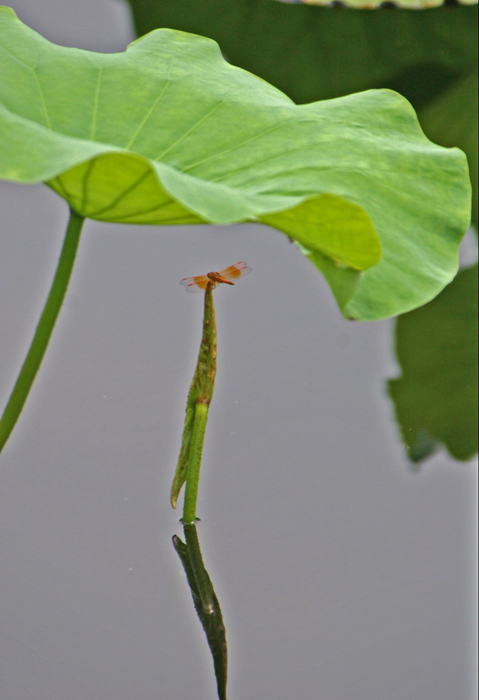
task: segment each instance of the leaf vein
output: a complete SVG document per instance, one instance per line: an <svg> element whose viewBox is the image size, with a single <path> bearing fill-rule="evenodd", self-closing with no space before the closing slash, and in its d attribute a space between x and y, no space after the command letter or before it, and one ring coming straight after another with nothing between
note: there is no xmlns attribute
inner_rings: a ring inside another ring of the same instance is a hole
<svg viewBox="0 0 479 700"><path fill-rule="evenodd" d="M170 152L183 141L206 121L224 105L228 96L229 95L225 95L225 97L214 107L181 136L181 137L168 148L154 158L154 160L159 161L164 158L165 155Z"/></svg>
<svg viewBox="0 0 479 700"><path fill-rule="evenodd" d="M158 211L172 203L176 203L175 199L172 199L160 205L143 210L136 210L130 214L116 218L115 219L116 222L126 222L132 218L136 219L137 217ZM199 217L193 213L189 214L187 213L181 215L170 217L164 221L162 225L168 225L172 223L180 224L181 223L187 224L196 222Z"/></svg>
<svg viewBox="0 0 479 700"><path fill-rule="evenodd" d="M85 174L82 181L82 201L81 206L83 212L87 203L88 191L88 182L91 176L96 160L92 159L88 164Z"/></svg>
<svg viewBox="0 0 479 700"><path fill-rule="evenodd" d="M98 75L97 84L96 84L92 116L92 123L91 127L90 140L94 140L96 131L98 111L99 101L100 88L103 72L103 68L99 68Z"/></svg>
<svg viewBox="0 0 479 700"><path fill-rule="evenodd" d="M43 110L48 128L52 129L52 125L51 120L49 115L45 98L41 84L39 78L35 69L32 69L34 76L38 89Z"/></svg>
<svg viewBox="0 0 479 700"><path fill-rule="evenodd" d="M181 170L183 172L187 172L192 169L207 162L220 158L225 155L241 148L247 144L251 143L287 126L296 120L292 119L284 123L277 125L268 130L257 135L249 138L238 144L213 155L198 161Z"/></svg>
<svg viewBox="0 0 479 700"><path fill-rule="evenodd" d="M89 217L94 218L98 216L103 214L113 208L125 197L129 194L135 189L145 180L149 177L153 175L152 171L149 168L130 185L126 188L113 200L105 207L96 211L89 213Z"/></svg>
<svg viewBox="0 0 479 700"><path fill-rule="evenodd" d="M61 175L59 175L51 180L52 183L57 183L60 190L62 190L64 198L68 201L68 191L63 182L61 179Z"/></svg>
<svg viewBox="0 0 479 700"><path fill-rule="evenodd" d="M160 94L153 103L152 105L132 136L130 140L125 147L127 149L131 149L132 145L139 135L141 131L151 116L160 101L164 96L171 82L170 74L173 63L173 59L172 59L169 66L167 79L163 88Z"/></svg>

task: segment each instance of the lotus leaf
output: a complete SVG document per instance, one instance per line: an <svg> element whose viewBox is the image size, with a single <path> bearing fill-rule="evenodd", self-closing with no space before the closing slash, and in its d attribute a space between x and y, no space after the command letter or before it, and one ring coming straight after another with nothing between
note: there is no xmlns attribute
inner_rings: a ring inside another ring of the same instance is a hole
<svg viewBox="0 0 479 700"><path fill-rule="evenodd" d="M433 301L421 308L400 317L397 322L396 333L397 356L402 368L402 377L389 381L389 391L395 405L397 418L411 460L417 463L433 452L441 442L455 459L469 460L478 450L477 416L477 336L478 328L477 313L478 269L477 264L460 272L453 282Z"/></svg>
<svg viewBox="0 0 479 700"><path fill-rule="evenodd" d="M231 62L256 74L282 90L297 103L328 99L372 88L391 88L407 98L418 112L419 120L423 126L423 110L427 108L425 132L429 138L443 146L457 146L467 154L473 184L473 221L477 227L477 143L473 136L477 131L477 78L469 90L453 96L454 87L477 70L478 6L450 5L424 11L373 11L348 8L312 7L304 3L276 2L272 0L185 0L129 0L138 35L163 26L204 35L216 40ZM446 100L451 96L449 114Z"/></svg>
<svg viewBox="0 0 479 700"><path fill-rule="evenodd" d="M438 148L423 135L409 102L390 90L373 90L351 96L299 106L266 82L225 62L215 41L169 29L157 30L132 43L124 54L100 54L54 45L21 23L10 8L0 9L0 177L20 182L45 182L67 200L77 215L108 221L153 224L264 222L285 232L307 248L313 260L326 258L338 271L326 276L333 289L336 278L342 280L336 295L346 316L374 321L419 306L433 297L452 279L456 271L458 247L469 220L470 192L465 156L459 150ZM343 283L341 275L365 270L358 284Z"/></svg>

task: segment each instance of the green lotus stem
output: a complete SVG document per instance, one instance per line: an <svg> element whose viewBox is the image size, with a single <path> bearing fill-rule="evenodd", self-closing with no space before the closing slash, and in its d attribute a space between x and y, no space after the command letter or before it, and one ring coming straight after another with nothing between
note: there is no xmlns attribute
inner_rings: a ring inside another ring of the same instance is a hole
<svg viewBox="0 0 479 700"><path fill-rule="evenodd" d="M27 355L7 404L0 422L0 453L7 441L19 417L25 403L46 350L68 286L77 250L84 218L70 209L70 216L63 246L52 286Z"/></svg>
<svg viewBox="0 0 479 700"><path fill-rule="evenodd" d="M202 608L205 613L210 613L214 611L216 607L215 602L215 597L211 581L203 563L199 540L195 523L184 523L184 531L186 542L188 548L190 564L198 587L198 593L201 600Z"/></svg>
<svg viewBox="0 0 479 700"><path fill-rule="evenodd" d="M183 485L186 481L183 522L190 523L196 519L196 506L201 459L209 405L213 396L216 368L217 341L215 315L212 292L215 285L210 282L205 291L203 331L198 360L187 401L185 422L180 453L171 491L171 503L175 509L177 500Z"/></svg>
<svg viewBox="0 0 479 700"><path fill-rule="evenodd" d="M196 507L202 452L205 432L208 415L208 405L204 403L195 403L195 414L193 426L189 456L189 462L186 481L183 516L183 523L193 523L196 518Z"/></svg>
<svg viewBox="0 0 479 700"><path fill-rule="evenodd" d="M173 535L173 545L181 560L191 592L195 609L205 632L213 659L219 700L226 700L227 694L227 648L226 633L220 605L211 580L203 562L198 535L195 523L184 524L185 544L177 535Z"/></svg>

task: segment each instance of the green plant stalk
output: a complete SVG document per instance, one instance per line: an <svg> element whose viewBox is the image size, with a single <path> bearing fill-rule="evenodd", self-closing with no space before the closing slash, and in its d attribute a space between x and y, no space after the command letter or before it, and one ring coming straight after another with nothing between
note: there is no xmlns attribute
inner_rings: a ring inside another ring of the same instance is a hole
<svg viewBox="0 0 479 700"><path fill-rule="evenodd" d="M214 590L213 585L202 559L198 535L195 523L184 524L185 544L177 535L173 535L173 545L180 558L185 571L196 611L207 637L214 664L219 700L226 700L227 694L227 650L226 633L221 610L219 602Z"/></svg>
<svg viewBox="0 0 479 700"><path fill-rule="evenodd" d="M183 522L194 522L196 515L196 505L202 450L209 406L213 395L216 370L217 343L215 313L212 294L214 285L208 285L205 292L203 331L197 364L187 400L185 423L183 432L181 449L171 491L171 505L176 508L177 500L183 484L186 482Z"/></svg>
<svg viewBox="0 0 479 700"><path fill-rule="evenodd" d="M195 414L189 454L189 461L186 481L183 516L182 523L193 523L196 518L196 508L201 460L205 432L208 415L208 405L204 403L195 403Z"/></svg>
<svg viewBox="0 0 479 700"><path fill-rule="evenodd" d="M69 282L78 246L84 218L70 209L70 216L64 241L59 261L51 289L37 327L27 355L0 421L0 453L7 441L20 415L29 393L46 350L62 304Z"/></svg>
<svg viewBox="0 0 479 700"><path fill-rule="evenodd" d="M199 540L195 523L184 523L184 533L189 554L190 565L194 574L202 606L204 612L209 613L215 611L214 593L211 581L203 563Z"/></svg>

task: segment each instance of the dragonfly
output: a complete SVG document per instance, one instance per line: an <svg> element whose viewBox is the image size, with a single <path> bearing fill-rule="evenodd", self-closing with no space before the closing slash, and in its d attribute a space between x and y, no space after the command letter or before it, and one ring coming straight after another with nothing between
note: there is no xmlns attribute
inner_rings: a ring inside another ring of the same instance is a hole
<svg viewBox="0 0 479 700"><path fill-rule="evenodd" d="M183 516L183 523L193 523L196 518L196 504L203 443L209 408L213 395L216 371L217 345L216 325L213 298L213 290L222 282L233 286L235 281L252 271L245 262L239 262L218 272L212 272L200 276L185 278L180 282L190 292L204 292L204 313L202 338L196 368L187 399L185 421L179 457L171 489L171 505L176 508L178 497L183 486L186 483Z"/></svg>
<svg viewBox="0 0 479 700"><path fill-rule="evenodd" d="M210 289L214 289L221 283L232 285L236 283L231 280L236 280L250 273L252 269L244 262L239 262L217 272L210 272L205 275L184 278L179 283L186 287L186 292L204 292L210 284Z"/></svg>

